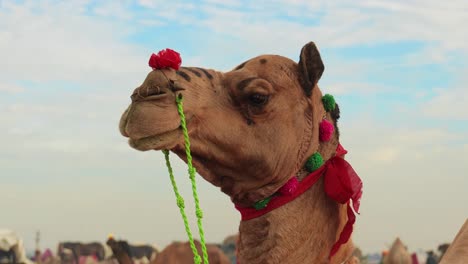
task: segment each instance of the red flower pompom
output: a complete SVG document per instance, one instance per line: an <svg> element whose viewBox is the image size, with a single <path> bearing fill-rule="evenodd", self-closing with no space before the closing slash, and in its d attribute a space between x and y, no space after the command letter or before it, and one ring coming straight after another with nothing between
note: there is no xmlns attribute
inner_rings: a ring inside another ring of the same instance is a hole
<svg viewBox="0 0 468 264"><path fill-rule="evenodd" d="M331 138L333 134L334 130L334 126L332 123L325 119L323 119L319 126L319 137L320 141L325 142L329 141Z"/></svg>
<svg viewBox="0 0 468 264"><path fill-rule="evenodd" d="M172 68L176 70L180 69L181 62L181 58L179 53L171 49L167 48L158 52L157 54L152 54L149 60L149 66L155 69Z"/></svg>
<svg viewBox="0 0 468 264"><path fill-rule="evenodd" d="M299 182L295 176L294 176L291 178L278 190L279 192L280 193L284 195L290 195L294 193L297 189L299 185Z"/></svg>

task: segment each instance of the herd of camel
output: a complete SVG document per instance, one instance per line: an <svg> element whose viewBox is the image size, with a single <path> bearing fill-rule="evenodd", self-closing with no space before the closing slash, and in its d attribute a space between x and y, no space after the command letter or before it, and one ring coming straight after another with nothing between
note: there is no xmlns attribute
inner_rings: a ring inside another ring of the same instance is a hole
<svg viewBox="0 0 468 264"><path fill-rule="evenodd" d="M177 264L188 263L192 263L194 258L192 250L188 242L174 242L170 244L161 251L151 245L136 245L130 244L125 240L117 240L110 236L104 245L99 242L84 243L76 242L67 242L59 243L56 255L45 254L37 253L33 261L37 264L75 264L90 263L111 264L117 262L121 264L133 264L140 263L163 264L172 263ZM235 263L235 249L236 235L226 237L222 244L207 244L207 249L210 263L215 264L228 264ZM197 249L201 254L201 245L199 241L194 240ZM107 253L106 247L110 249L112 254Z"/></svg>
<svg viewBox="0 0 468 264"><path fill-rule="evenodd" d="M38 258L34 261L38 264L71 264L75 263L126 264L135 264L139 263L156 264L186 264L193 263L194 256L191 248L188 242L174 242L170 244L161 251L149 245L132 245L124 240L117 240L110 236L105 243L112 250L112 255L106 256L104 246L100 243L59 243L57 256L45 259ZM455 238L452 243L441 244L438 248L440 254L437 258L439 264L458 264L467 263L468 251L468 219ZM238 239L238 235L233 235L228 237L220 244L208 244L207 246L210 264L233 264L238 263L235 256L236 252L236 244ZM401 240L397 238L388 251L383 254L381 264L423 264L426 262L416 262L413 256ZM355 263L366 263L366 258L359 250L355 250L353 254L355 258ZM195 239L195 245L201 255L201 244Z"/></svg>

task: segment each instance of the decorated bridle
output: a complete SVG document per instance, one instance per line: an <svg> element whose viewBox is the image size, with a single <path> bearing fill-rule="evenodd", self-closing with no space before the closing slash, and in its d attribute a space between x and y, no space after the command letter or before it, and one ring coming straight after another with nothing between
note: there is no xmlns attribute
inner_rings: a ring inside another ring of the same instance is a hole
<svg viewBox="0 0 468 264"><path fill-rule="evenodd" d="M176 103L179 116L180 116L182 129L184 138L184 142L187 159L189 177L191 182L193 199L194 198L197 222L198 229L200 237L200 241L202 249L203 261L207 264L209 263L207 249L204 236L204 232L202 223L203 213L200 207L195 177L196 171L192 163L192 158L190 148L190 143L185 116L183 110L183 98L181 93L176 96ZM169 157L169 150L163 150L168 171L176 198L177 205L183 220L186 232L189 239L190 246L194 255L194 264L200 264L202 260L195 245L194 241L185 211L185 205L183 197L181 196L176 183ZM180 53L170 49L160 50L157 54L152 54L149 61L149 66L156 70L166 68L173 68L174 70L178 70L181 64Z"/></svg>

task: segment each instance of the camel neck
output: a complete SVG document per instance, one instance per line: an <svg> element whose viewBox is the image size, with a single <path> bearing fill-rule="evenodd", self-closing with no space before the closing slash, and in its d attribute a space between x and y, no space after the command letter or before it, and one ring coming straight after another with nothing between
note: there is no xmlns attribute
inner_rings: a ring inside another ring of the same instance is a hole
<svg viewBox="0 0 468 264"><path fill-rule="evenodd" d="M339 204L332 200L323 192L324 181L322 177L318 182L303 194L293 201L259 217L246 221L241 221L239 229L238 258L240 264L249 263L268 263L272 264L279 263L340 263L352 254L352 244L349 240L330 261L328 258L330 250L337 239L346 222L346 205Z"/></svg>
<svg viewBox="0 0 468 264"><path fill-rule="evenodd" d="M327 259L331 260L340 251L340 247L346 246L351 236L355 219L355 212L359 211L360 198L362 193L362 182L349 164L341 157L348 152L338 145L335 156L327 161L324 165L317 169L302 180L290 193L274 195L263 208L244 208L236 206L242 217L240 231L241 243L243 235L247 237L247 244L257 245L265 250L261 245L264 241L281 241L281 233L284 232L284 240L289 240L285 244L294 244L298 241L292 233L297 232L296 236L304 236L305 244L310 243L313 238L323 239L321 230L328 228L331 233L329 237L334 238L331 245L322 248L329 249ZM289 254L294 255L298 254L298 258L302 257L300 248L305 245L301 244L295 246ZM334 225L329 225L332 220L342 220ZM256 251L245 246L246 251ZM255 258L259 258L258 254L253 253ZM329 211L335 207L336 212ZM284 244L279 250L284 250ZM272 245L267 245L267 247L275 247ZM309 246L314 246L314 241ZM342 210L336 210L342 206ZM340 214L344 214L343 220ZM273 233L273 237L268 236Z"/></svg>
<svg viewBox="0 0 468 264"><path fill-rule="evenodd" d="M265 202L262 208L254 207L243 207L236 205L236 209L240 212L243 220L249 220L258 217L278 208L292 201L301 195L313 186L323 174L327 173L329 165L333 165L334 158L329 160L324 164L310 173L303 179L299 182L296 176L291 178L279 191L271 196L264 199ZM335 157L340 157L344 156L347 152L339 143L335 153ZM337 173L342 173L341 171L337 171ZM284 190L286 186L288 190Z"/></svg>

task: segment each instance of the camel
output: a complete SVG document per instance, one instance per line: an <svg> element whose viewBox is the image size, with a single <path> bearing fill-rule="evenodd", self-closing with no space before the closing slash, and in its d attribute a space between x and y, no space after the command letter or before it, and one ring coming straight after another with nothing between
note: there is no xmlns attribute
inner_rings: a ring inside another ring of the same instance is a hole
<svg viewBox="0 0 468 264"><path fill-rule="evenodd" d="M193 262L193 253L191 248L189 242L182 243L176 241L169 245L156 256L155 260L150 263L153 264L184 264ZM221 249L215 245L211 244L207 244L207 251L210 264L231 264L231 262ZM200 255L202 254L201 245L198 240L194 240L195 245Z"/></svg>
<svg viewBox="0 0 468 264"><path fill-rule="evenodd" d="M324 163L345 162L343 158L346 152L341 148L337 123L340 114L338 105L330 110L325 108L322 93L317 84L325 68L314 42L309 42L301 49L299 62L277 55L263 55L253 58L226 72L194 67L169 68L153 69L131 96L132 103L122 115L119 126L122 135L129 138L130 146L141 151L169 149L187 163L180 120L176 105L176 97L183 98L184 109L190 138L193 163L199 175L228 195L243 217L239 226L238 263L344 263L352 260L353 244L350 238L354 214L346 199L338 203L326 194L328 176L322 177L330 171L318 169L315 184L286 202L273 202L288 196L295 188L283 190L293 179L303 184L310 179L309 161L319 152ZM320 124L324 119L329 120L334 128L330 141L321 142Z"/></svg>
<svg viewBox="0 0 468 264"><path fill-rule="evenodd" d="M6 251L0 249L0 262L1 264L4 259L8 260L7 261L7 263L16 263L16 256L13 250L11 250L13 249Z"/></svg>
<svg viewBox="0 0 468 264"><path fill-rule="evenodd" d="M111 249L114 257L116 258L119 263L120 264L133 264L133 260L132 260L128 243L120 241L115 240L113 237L109 237L106 243Z"/></svg>
<svg viewBox="0 0 468 264"><path fill-rule="evenodd" d="M388 255L386 255L383 261L384 264L410 264L412 263L412 259L410 253L408 252L406 247L399 238L396 238L391 247L389 251Z"/></svg>
<svg viewBox="0 0 468 264"><path fill-rule="evenodd" d="M439 258L442 259L442 258L446 252L450 245L450 243L442 243L444 244L440 244L437 248L437 249L439 252Z"/></svg>
<svg viewBox="0 0 468 264"><path fill-rule="evenodd" d="M145 258L150 262L158 252L153 246L147 245L130 245L127 241L123 240L115 240L111 235L106 242L106 243L111 249L114 256L119 262L121 264L129 264L133 263L132 259L141 259Z"/></svg>
<svg viewBox="0 0 468 264"><path fill-rule="evenodd" d="M221 248L224 253L229 258L232 263L236 263L237 262L236 255L236 246L238 238L238 236L236 233L235 235L231 235L225 238L222 243L221 246Z"/></svg>
<svg viewBox="0 0 468 264"><path fill-rule="evenodd" d="M101 243L97 242L86 243L74 242L59 242L57 253L62 260L66 258L66 253L69 249L72 253L75 263L79 263L79 258L82 256L90 256L95 255L99 261L104 260L105 256L105 251L104 247Z"/></svg>
<svg viewBox="0 0 468 264"><path fill-rule="evenodd" d="M466 220L456 236L441 259L440 264L457 264L468 263L468 220Z"/></svg>

